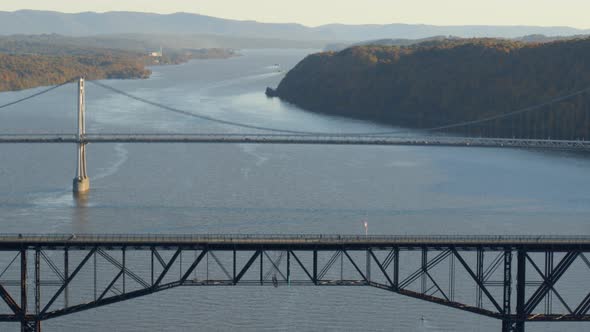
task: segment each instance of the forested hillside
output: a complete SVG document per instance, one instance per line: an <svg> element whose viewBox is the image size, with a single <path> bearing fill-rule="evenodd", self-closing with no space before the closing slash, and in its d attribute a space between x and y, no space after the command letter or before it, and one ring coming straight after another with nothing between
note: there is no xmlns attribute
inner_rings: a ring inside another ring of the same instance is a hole
<svg viewBox="0 0 590 332"><path fill-rule="evenodd" d="M62 56L32 55L10 55L0 53L0 91L25 89L38 86L58 84L75 77L85 76L89 79L120 78L146 78L150 75L150 71L146 69L142 61L132 57L113 56L108 54L96 55Z"/></svg>
<svg viewBox="0 0 590 332"><path fill-rule="evenodd" d="M583 39L534 44L492 39L466 39L428 42L412 46L362 46L350 48L337 53L329 52L310 55L287 74L276 90L269 93L308 110L372 120L395 125L417 128L431 128L466 121L478 120L548 102L556 98L584 89L589 92L533 111L524 112L506 119L499 119L476 126L460 127L453 130L474 135L513 137L546 137L570 139L590 139L590 39Z"/></svg>
<svg viewBox="0 0 590 332"><path fill-rule="evenodd" d="M235 56L235 52L227 49L166 49L162 56L154 57L148 56L149 52L156 50L156 46L141 40L136 40L131 37L114 36L92 37L69 37L52 34L27 36L21 35L0 37L0 91L22 89L45 85L57 84L76 76L86 76L90 79L118 78L122 79L147 78L151 72L145 66L150 65L179 64L194 59L226 58Z"/></svg>

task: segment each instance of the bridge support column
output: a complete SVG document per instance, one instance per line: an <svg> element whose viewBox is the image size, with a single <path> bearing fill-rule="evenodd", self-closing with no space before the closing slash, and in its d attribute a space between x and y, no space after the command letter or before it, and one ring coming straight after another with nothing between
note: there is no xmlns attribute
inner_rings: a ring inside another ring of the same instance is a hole
<svg viewBox="0 0 590 332"><path fill-rule="evenodd" d="M525 300L526 292L526 253L523 249L519 249L517 253L517 275L516 294L517 292L516 301L517 301L516 308L517 320L514 331L517 332L525 332L525 319L527 314L525 311L526 298Z"/></svg>
<svg viewBox="0 0 590 332"><path fill-rule="evenodd" d="M518 249L517 253L516 274L516 320L504 319L502 322L502 332L525 332L525 326L526 314L525 310L526 298L526 252L522 249ZM511 270L512 254L508 249L505 253L504 292L504 315L510 314L511 281L512 283Z"/></svg>
<svg viewBox="0 0 590 332"><path fill-rule="evenodd" d="M502 320L502 332L510 332L514 331L515 327L515 323L510 320L512 319L505 319L510 316L512 312L511 306L512 290L512 250L509 248L505 249L504 256L504 261L503 302L503 314L505 318Z"/></svg>
<svg viewBox="0 0 590 332"><path fill-rule="evenodd" d="M32 315L28 313L28 280L27 282L28 275L27 250L23 248L20 252L21 274L21 307L20 318L21 328L21 332L41 332L41 322L38 318L38 314ZM38 258L36 254L35 261L35 281L37 284L38 271L37 273L38 262ZM35 304L37 304L37 296L38 298L37 290L37 286L36 284L35 293Z"/></svg>
<svg viewBox="0 0 590 332"><path fill-rule="evenodd" d="M313 252L313 273L312 278L313 276L313 281L314 285L318 285L318 253L316 249L314 249Z"/></svg>
<svg viewBox="0 0 590 332"><path fill-rule="evenodd" d="M20 251L21 275L21 307L20 317L21 323L21 332L25 332L29 331L29 323L26 319L28 303L27 302L27 252L26 248Z"/></svg>
<svg viewBox="0 0 590 332"><path fill-rule="evenodd" d="M77 167L77 174L73 181L73 192L77 194L82 194L88 192L90 189L90 182L87 174L86 151L86 145L83 141L85 134L85 83L84 78L79 78L78 91L79 92L78 99L78 144L77 148L78 152L77 159L78 162Z"/></svg>

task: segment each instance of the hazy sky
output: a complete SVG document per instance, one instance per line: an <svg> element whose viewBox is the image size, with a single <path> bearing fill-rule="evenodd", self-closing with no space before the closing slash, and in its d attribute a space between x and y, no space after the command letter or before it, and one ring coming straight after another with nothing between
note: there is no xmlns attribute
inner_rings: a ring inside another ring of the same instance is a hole
<svg viewBox="0 0 590 332"><path fill-rule="evenodd" d="M296 22L311 26L332 23L364 24L369 23L381 24L386 23L418 23L444 25L480 24L489 25L521 25L570 26L580 28L590 28L590 0L17 0L0 0L0 10L9 11L24 9L39 9L69 12L95 11L100 12L115 10L154 12L158 13L189 12L227 18L268 22Z"/></svg>

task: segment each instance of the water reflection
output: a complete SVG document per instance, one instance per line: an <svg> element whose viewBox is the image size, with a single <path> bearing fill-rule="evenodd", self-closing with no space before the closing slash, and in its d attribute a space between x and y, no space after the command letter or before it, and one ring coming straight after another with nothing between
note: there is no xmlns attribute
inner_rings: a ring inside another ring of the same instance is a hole
<svg viewBox="0 0 590 332"><path fill-rule="evenodd" d="M72 194L74 205L72 209L72 230L76 233L86 233L88 229L89 207L90 193L74 193Z"/></svg>
<svg viewBox="0 0 590 332"><path fill-rule="evenodd" d="M84 210L88 207L89 203L89 198L90 194L88 193L72 193L73 198L74 202L74 207L78 210Z"/></svg>

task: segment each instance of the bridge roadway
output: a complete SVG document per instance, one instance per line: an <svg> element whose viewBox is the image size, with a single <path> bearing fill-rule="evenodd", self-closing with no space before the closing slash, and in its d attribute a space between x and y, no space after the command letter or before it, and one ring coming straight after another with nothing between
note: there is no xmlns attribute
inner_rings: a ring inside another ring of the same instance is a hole
<svg viewBox="0 0 590 332"><path fill-rule="evenodd" d="M75 134L0 134L0 143L74 143L78 144L93 143L223 143L256 144L308 144L331 145L368 145L391 146L444 146L448 147L513 148L590 151L590 141L572 140L528 139L456 137L446 136L375 136L320 135L246 134L134 134L86 134L81 139Z"/></svg>
<svg viewBox="0 0 590 332"><path fill-rule="evenodd" d="M192 247L206 247L218 249L240 249L265 247L276 249L283 247L314 250L322 248L341 247L351 248L380 247L420 248L425 247L439 248L444 247L458 247L464 250L470 248L534 249L545 250L549 247L553 250L590 250L590 236L558 236L532 235L524 236L496 235L435 235L413 236L389 235L332 235L310 234L285 235L279 234L268 235L238 234L201 234L187 235L135 234L0 234L0 249L12 249L48 247L66 247L89 248L95 246L107 246L115 248L130 246L138 249L142 248L179 246Z"/></svg>

